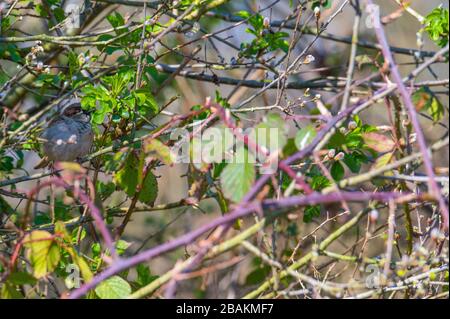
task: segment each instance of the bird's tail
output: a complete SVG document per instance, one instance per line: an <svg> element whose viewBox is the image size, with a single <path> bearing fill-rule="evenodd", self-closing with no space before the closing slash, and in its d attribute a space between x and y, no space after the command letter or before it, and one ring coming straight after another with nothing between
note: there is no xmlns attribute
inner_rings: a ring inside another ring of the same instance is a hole
<svg viewBox="0 0 450 319"><path fill-rule="evenodd" d="M39 163L33 168L35 169L39 169L46 168L50 163L50 161L48 157L46 156L44 157L43 157Z"/></svg>

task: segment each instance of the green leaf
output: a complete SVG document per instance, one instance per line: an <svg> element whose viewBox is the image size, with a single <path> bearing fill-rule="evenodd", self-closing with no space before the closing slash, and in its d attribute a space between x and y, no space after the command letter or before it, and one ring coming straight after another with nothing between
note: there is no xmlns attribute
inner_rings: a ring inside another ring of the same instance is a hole
<svg viewBox="0 0 450 319"><path fill-rule="evenodd" d="M6 215L11 215L15 213L15 211L5 199L1 196L0 197L0 211L4 213L6 213Z"/></svg>
<svg viewBox="0 0 450 319"><path fill-rule="evenodd" d="M118 240L115 245L116 246L116 250L119 255L122 255L126 250L128 248L131 246L131 243L127 242L124 240Z"/></svg>
<svg viewBox="0 0 450 319"><path fill-rule="evenodd" d="M0 299L23 299L23 295L21 293L19 289L18 289L13 285L8 282L4 283L0 292Z"/></svg>
<svg viewBox="0 0 450 319"><path fill-rule="evenodd" d="M151 93L150 87L145 89L139 89L134 91L133 94L136 98L137 102L138 110L141 115L145 117L157 114L159 110L159 109L158 105L154 97Z"/></svg>
<svg viewBox="0 0 450 319"><path fill-rule="evenodd" d="M107 198L112 195L112 194L115 190L115 184L111 182L105 183L104 183L101 181L97 181L96 188L96 192L99 197L103 200Z"/></svg>
<svg viewBox="0 0 450 319"><path fill-rule="evenodd" d="M123 167L116 173L114 177L114 181L129 197L133 197L135 195L138 184L139 167L139 163L138 159L133 155L135 154L130 153L127 158ZM148 205L153 205L158 193L158 184L155 176L152 172L148 172L146 177L144 181L139 195L138 200Z"/></svg>
<svg viewBox="0 0 450 319"><path fill-rule="evenodd" d="M298 151L296 146L295 143L295 138L288 138L286 144L284 147L282 151L282 154L285 156L290 156L294 154Z"/></svg>
<svg viewBox="0 0 450 319"><path fill-rule="evenodd" d="M424 109L429 113L435 123L441 120L444 115L444 107L442 104L428 87L423 87L418 90L412 95L412 100L415 105L416 110L420 111Z"/></svg>
<svg viewBox="0 0 450 319"><path fill-rule="evenodd" d="M223 170L220 176L220 180L224 196L234 202L239 202L246 194L250 189L255 180L255 176L256 174L254 165L255 161L253 155L249 153L243 146L236 151L236 161L227 165Z"/></svg>
<svg viewBox="0 0 450 319"><path fill-rule="evenodd" d="M342 145L344 145L346 141L346 137L340 132L338 131L334 134L333 134L328 143L328 148L336 149L340 149Z"/></svg>
<svg viewBox="0 0 450 319"><path fill-rule="evenodd" d="M283 149L287 142L287 136L286 123L279 114L275 113L268 113L264 118L262 122L257 125L251 133L249 137L253 142L258 143L258 146L263 146L271 153Z"/></svg>
<svg viewBox="0 0 450 319"><path fill-rule="evenodd" d="M330 8L331 6L332 0L315 0L317 1L313 1L311 7L313 10L315 7L319 7L321 6L326 9Z"/></svg>
<svg viewBox="0 0 450 319"><path fill-rule="evenodd" d="M331 185L331 183L325 176L321 175L317 175L312 177L311 186L312 189L316 191L319 191Z"/></svg>
<svg viewBox="0 0 450 319"><path fill-rule="evenodd" d="M24 272L15 272L8 276L8 281L16 285L33 285L37 282L36 278L31 275L31 274Z"/></svg>
<svg viewBox="0 0 450 319"><path fill-rule="evenodd" d="M424 23L425 29L428 33L430 37L435 43L441 47L447 46L449 35L449 12L447 8L439 7L434 9L431 13L426 16Z"/></svg>
<svg viewBox="0 0 450 319"><path fill-rule="evenodd" d="M33 273L36 278L41 278L45 276L50 272L54 271L59 262L61 256L60 255L59 247L55 244L51 234L49 232L40 230L35 230L25 236L24 241L24 247L27 248L27 256L29 259L33 268Z"/></svg>
<svg viewBox="0 0 450 319"><path fill-rule="evenodd" d="M172 165L173 164L175 160L175 156L169 147L164 144L158 140L156 139L147 139L145 143L145 148L144 146L145 153L149 156L155 157L160 160L164 163L168 165Z"/></svg>
<svg viewBox="0 0 450 319"><path fill-rule="evenodd" d="M116 28L125 24L125 20L124 19L119 12L114 12L114 14L109 15L108 14L107 19L114 28Z"/></svg>
<svg viewBox="0 0 450 319"><path fill-rule="evenodd" d="M151 274L149 267L143 264L139 264L136 269L137 273L137 277L136 282L140 287L147 285L159 277L159 276Z"/></svg>
<svg viewBox="0 0 450 319"><path fill-rule="evenodd" d="M370 148L378 152L382 153L389 152L393 150L395 146L395 142L391 139L384 135L378 133L372 132L368 132L370 133L363 133L362 136L363 139L365 144Z"/></svg>
<svg viewBox="0 0 450 319"><path fill-rule="evenodd" d="M158 194L158 185L157 180L155 176L152 172L149 172L144 180L142 189L138 199L145 204L153 206Z"/></svg>
<svg viewBox="0 0 450 319"><path fill-rule="evenodd" d="M428 109L428 111L430 115L433 119L434 123L438 122L439 121L443 118L444 114L444 107L437 98L433 96L431 103L431 104Z"/></svg>
<svg viewBox="0 0 450 319"><path fill-rule="evenodd" d="M271 270L270 266L262 264L259 258L255 259L258 260L260 264L252 271L248 274L245 281L246 285L254 285L260 283L270 274Z"/></svg>
<svg viewBox="0 0 450 319"><path fill-rule="evenodd" d="M122 278L118 276L114 276L109 278L102 282L96 287L95 292L99 298L104 299L123 299L131 294L131 287L127 281Z"/></svg>
<svg viewBox="0 0 450 319"><path fill-rule="evenodd" d="M348 148L353 149L358 149L362 147L363 139L361 135L360 128L358 128L349 133L345 136L345 144Z"/></svg>
<svg viewBox="0 0 450 319"><path fill-rule="evenodd" d="M0 171L10 171L14 168L13 161L14 163L14 159L12 157L8 156L4 156L0 158Z"/></svg>
<svg viewBox="0 0 450 319"><path fill-rule="evenodd" d="M344 168L340 162L339 161L335 161L337 162L334 162L331 168L331 170L330 172L333 178L337 181L341 180L344 176L345 172Z"/></svg>
<svg viewBox="0 0 450 319"><path fill-rule="evenodd" d="M308 223L312 221L314 217L319 217L320 215L320 205L314 205L312 206L306 206L304 213L303 220L306 223Z"/></svg>
<svg viewBox="0 0 450 319"><path fill-rule="evenodd" d="M240 11L236 13L236 15L243 18L243 19L247 19L252 15L249 12L245 11Z"/></svg>
<svg viewBox="0 0 450 319"><path fill-rule="evenodd" d="M395 158L394 156L394 152L389 152L391 153L386 153L376 159L375 163L372 165L371 169L377 169L383 167L384 167L390 163ZM381 187L387 184L387 182L385 179L375 178L371 180L372 184L373 184L378 187ZM384 176L392 176L393 174L392 170L383 173Z"/></svg>
<svg viewBox="0 0 450 319"><path fill-rule="evenodd" d="M387 153L377 158L373 166L374 169L377 169L385 166L391 162L394 157L394 153L392 152L388 153ZM387 172L385 172L384 175L392 175L391 173Z"/></svg>
<svg viewBox="0 0 450 319"><path fill-rule="evenodd" d="M357 157L352 154L348 154L346 153L343 160L352 173L359 173L359 172L361 168L361 161Z"/></svg>
<svg viewBox="0 0 450 319"><path fill-rule="evenodd" d="M301 150L311 143L317 134L317 133L315 129L312 125L308 125L298 131L295 137L295 145L297 146L298 150Z"/></svg>

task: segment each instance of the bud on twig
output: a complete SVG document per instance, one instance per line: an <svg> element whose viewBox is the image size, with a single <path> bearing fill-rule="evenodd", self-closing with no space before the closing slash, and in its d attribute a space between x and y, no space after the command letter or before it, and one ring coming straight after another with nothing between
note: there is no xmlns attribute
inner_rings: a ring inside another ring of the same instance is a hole
<svg viewBox="0 0 450 319"><path fill-rule="evenodd" d="M316 18L317 22L320 18L321 14L320 6L316 6L314 9L314 14Z"/></svg>
<svg viewBox="0 0 450 319"><path fill-rule="evenodd" d="M379 216L379 212L375 209L373 209L369 214L369 219L371 223L376 223L377 219L378 221Z"/></svg>
<svg viewBox="0 0 450 319"><path fill-rule="evenodd" d="M349 130L353 130L357 128L357 123L354 121L352 121L348 123L348 128Z"/></svg>
<svg viewBox="0 0 450 319"><path fill-rule="evenodd" d="M343 152L339 152L334 158L335 161L339 161L343 159L345 155Z"/></svg>
<svg viewBox="0 0 450 319"><path fill-rule="evenodd" d="M315 57L312 55L307 55L304 60L303 63L304 64L309 64L315 61Z"/></svg>
<svg viewBox="0 0 450 319"><path fill-rule="evenodd" d="M327 154L329 158L334 158L334 157L336 153L335 149L331 149L327 152L329 153Z"/></svg>

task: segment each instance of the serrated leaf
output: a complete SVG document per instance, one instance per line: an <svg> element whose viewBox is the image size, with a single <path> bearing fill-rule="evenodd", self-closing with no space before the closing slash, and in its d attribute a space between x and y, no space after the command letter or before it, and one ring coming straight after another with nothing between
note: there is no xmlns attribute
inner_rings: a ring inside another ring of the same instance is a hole
<svg viewBox="0 0 450 319"><path fill-rule="evenodd" d="M16 285L26 285L26 284L30 285L34 285L36 282L37 281L35 277L34 278L31 274L24 272L14 272L8 276L8 281L13 284Z"/></svg>
<svg viewBox="0 0 450 319"><path fill-rule="evenodd" d="M443 118L444 114L444 107L436 97L433 97L432 100L430 107L428 109L428 113L429 111L430 115L435 123L439 121Z"/></svg>
<svg viewBox="0 0 450 319"><path fill-rule="evenodd" d="M153 115L158 113L159 109L158 105L154 97L151 93L150 89L146 88L148 89L139 89L133 92L133 94L136 98L136 102L138 107L138 112L144 117Z"/></svg>
<svg viewBox="0 0 450 319"><path fill-rule="evenodd" d="M70 236L65 226L64 222L60 221L57 221L55 224L54 232L60 237L64 239L67 242L71 242L72 240L72 236Z"/></svg>
<svg viewBox="0 0 450 319"><path fill-rule="evenodd" d="M319 191L331 185L331 182L324 176L322 175L312 176L311 184L310 184L312 189L316 191Z"/></svg>
<svg viewBox="0 0 450 319"><path fill-rule="evenodd" d="M248 274L245 281L246 285L252 285L257 284L263 281L270 273L271 269L270 267L266 265L261 265L263 266L258 267Z"/></svg>
<svg viewBox="0 0 450 319"><path fill-rule="evenodd" d="M122 255L126 250L128 248L132 245L131 243L127 242L124 240L118 240L115 245L116 246L116 250L119 255Z"/></svg>
<svg viewBox="0 0 450 319"><path fill-rule="evenodd" d="M127 158L123 167L116 173L114 177L114 181L129 197L133 197L135 195L138 184L139 166L139 162L137 158L131 153L130 153ZM138 200L148 205L153 205L158 193L158 186L157 181L155 175L149 171L144 181L139 195Z"/></svg>
<svg viewBox="0 0 450 319"><path fill-rule="evenodd" d="M65 251L71 256L73 263L75 263L80 271L83 278L85 282L89 282L92 279L93 275L88 263L77 252L71 245L76 242L78 238L78 234L77 229L74 229L70 235L66 229L64 222L58 221L55 225L55 233L65 241L65 245L63 247ZM85 236L86 232L83 228L81 235L81 239Z"/></svg>
<svg viewBox="0 0 450 319"><path fill-rule="evenodd" d="M97 181L96 187L96 191L97 195L99 195L102 200L106 199L107 198L112 195L112 194L115 190L115 186L113 182L104 183L100 181Z"/></svg>
<svg viewBox="0 0 450 319"><path fill-rule="evenodd" d="M301 150L311 143L317 134L316 130L315 129L312 125L308 125L298 131L295 137L295 144L298 150Z"/></svg>
<svg viewBox="0 0 450 319"><path fill-rule="evenodd" d="M109 278L102 282L96 287L95 292L99 298L104 299L123 299L131 294L131 287L129 283L121 277L118 276L114 276Z"/></svg>
<svg viewBox="0 0 450 319"><path fill-rule="evenodd" d="M428 107L429 104L431 99L431 91L426 87L422 87L412 94L411 99L414 104L417 111L420 111Z"/></svg>
<svg viewBox="0 0 450 319"><path fill-rule="evenodd" d="M61 256L60 255L59 247L55 244L51 234L49 232L40 230L36 230L26 235L24 239L24 247L28 249L27 251L27 255L33 268L33 273L36 278L41 278L45 276L54 270L58 264Z"/></svg>
<svg viewBox="0 0 450 319"><path fill-rule="evenodd" d="M360 159L356 156L352 154L348 154L346 153L343 160L352 173L359 173L359 172L361 168L361 163Z"/></svg>
<svg viewBox="0 0 450 319"><path fill-rule="evenodd" d="M371 64L373 63L373 59L369 55L363 54L355 57L355 60L357 64L359 69L364 65L367 64Z"/></svg>
<svg viewBox="0 0 450 319"><path fill-rule="evenodd" d="M4 283L6 284L3 284L0 294L0 299L23 299L23 296L17 288L13 285L8 282Z"/></svg>
<svg viewBox="0 0 450 319"><path fill-rule="evenodd" d="M243 161L239 160L229 164L225 167L220 176L220 180L224 196L234 202L239 202L246 194L250 189L255 180L256 172L255 174L254 160L253 155L249 153L243 146L236 151L236 159L243 159Z"/></svg>
<svg viewBox="0 0 450 319"><path fill-rule="evenodd" d="M378 152L382 153L389 152L393 150L395 146L395 142L391 139L384 135L378 133L372 132L367 132L369 133L364 133L363 132L362 137L366 145L370 148Z"/></svg>
<svg viewBox="0 0 450 319"><path fill-rule="evenodd" d="M312 206L307 206L304 211L303 221L306 223L308 223L312 221L314 217L319 217L320 215L320 205L314 205Z"/></svg>
<svg viewBox="0 0 450 319"><path fill-rule="evenodd" d="M328 143L328 148L339 149L340 149L343 144L345 144L346 140L346 137L340 132L338 131L334 134L333 134Z"/></svg>
<svg viewBox="0 0 450 319"><path fill-rule="evenodd" d="M337 161L333 163L333 164L330 171L332 177L337 181L339 181L344 177L345 173L344 167L342 165L339 161Z"/></svg>
<svg viewBox="0 0 450 319"><path fill-rule="evenodd" d="M375 162L372 167L375 169L383 167L390 163L394 157L394 153L392 152L388 153L387 153L377 158ZM393 174L389 172L385 172L384 175L391 175Z"/></svg>
<svg viewBox="0 0 450 319"><path fill-rule="evenodd" d="M173 164L175 160L175 154L173 154L170 148L158 140L156 139L147 139L145 143L145 148L144 146L145 153L149 156L155 157L162 161L164 163L168 165L173 165Z"/></svg>
<svg viewBox="0 0 450 319"><path fill-rule="evenodd" d="M146 204L153 206L158 194L158 185L157 180L155 176L152 172L149 172L146 177L143 183L143 186L139 195L138 200Z"/></svg>
<svg viewBox="0 0 450 319"><path fill-rule="evenodd" d="M136 282L139 286L143 286L147 285L159 277L159 276L151 274L149 267L143 264L139 264L136 269L137 273L137 277Z"/></svg>
<svg viewBox="0 0 450 319"><path fill-rule="evenodd" d="M412 95L412 100L415 106L417 111L426 110L430 115L435 123L442 119L444 115L444 107L442 104L428 87L423 87L418 90Z"/></svg>
<svg viewBox="0 0 450 319"><path fill-rule="evenodd" d="M236 15L245 19L249 18L252 15L249 12L245 11L240 11L235 13L237 14Z"/></svg>
<svg viewBox="0 0 450 319"><path fill-rule="evenodd" d="M287 142L287 138L286 123L279 114L275 113L268 113L264 118L262 122L255 126L253 130L249 136L250 140L256 143L261 147L262 146L266 148L270 153L283 149Z"/></svg>

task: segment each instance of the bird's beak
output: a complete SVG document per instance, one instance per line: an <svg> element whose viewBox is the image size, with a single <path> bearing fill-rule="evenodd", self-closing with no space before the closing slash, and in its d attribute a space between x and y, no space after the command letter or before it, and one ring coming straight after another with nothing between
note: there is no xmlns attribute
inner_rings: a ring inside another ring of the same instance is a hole
<svg viewBox="0 0 450 319"><path fill-rule="evenodd" d="M85 114L90 116L94 111L94 109L88 110L84 110L83 108L82 112Z"/></svg>

